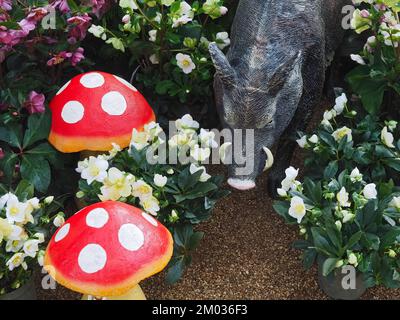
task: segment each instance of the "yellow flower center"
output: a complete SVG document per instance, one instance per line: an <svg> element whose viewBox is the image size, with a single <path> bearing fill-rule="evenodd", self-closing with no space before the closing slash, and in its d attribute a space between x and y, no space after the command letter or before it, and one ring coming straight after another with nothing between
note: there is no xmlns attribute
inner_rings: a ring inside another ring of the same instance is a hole
<svg viewBox="0 0 400 320"><path fill-rule="evenodd" d="M13 216L17 215L19 212L18 208L16 207L12 207L10 210L10 214Z"/></svg>
<svg viewBox="0 0 400 320"><path fill-rule="evenodd" d="M183 60L182 63L183 67L185 67L185 68L190 66L190 62L187 60Z"/></svg>
<svg viewBox="0 0 400 320"><path fill-rule="evenodd" d="M304 205L302 204L296 204L294 207L294 209L295 213L299 215L303 213L304 211Z"/></svg>

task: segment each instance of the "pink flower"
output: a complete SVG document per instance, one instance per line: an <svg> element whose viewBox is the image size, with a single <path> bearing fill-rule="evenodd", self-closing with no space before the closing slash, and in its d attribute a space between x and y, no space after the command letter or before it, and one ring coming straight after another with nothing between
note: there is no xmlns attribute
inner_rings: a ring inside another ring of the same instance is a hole
<svg viewBox="0 0 400 320"><path fill-rule="evenodd" d="M49 66L53 66L61 63L64 62L65 59L69 59L72 55L72 53L66 51L62 51L52 57L51 59L47 61L47 65Z"/></svg>
<svg viewBox="0 0 400 320"><path fill-rule="evenodd" d="M84 57L83 52L84 54L84 50L83 48L79 47L72 55L70 59L71 63L72 66L76 66Z"/></svg>
<svg viewBox="0 0 400 320"><path fill-rule="evenodd" d="M116 2L115 0L90 0L90 2L92 6L92 11L99 19L112 5L112 4Z"/></svg>
<svg viewBox="0 0 400 320"><path fill-rule="evenodd" d="M70 12L70 9L68 5L67 0L53 0L50 4L53 8L58 9L62 13L66 13Z"/></svg>
<svg viewBox="0 0 400 320"><path fill-rule="evenodd" d="M44 101L45 103L45 96L34 91L31 91L28 96L28 100L24 103L24 107L28 110L29 114L39 113L43 113L45 110Z"/></svg>
<svg viewBox="0 0 400 320"><path fill-rule="evenodd" d="M68 42L73 44L84 39L86 36L87 31L90 26L91 22L92 19L86 13L83 15L75 16L68 19L67 22L71 25L68 37Z"/></svg>
<svg viewBox="0 0 400 320"><path fill-rule="evenodd" d="M10 0L0 0L0 8L6 11L10 11L12 8L12 1Z"/></svg>

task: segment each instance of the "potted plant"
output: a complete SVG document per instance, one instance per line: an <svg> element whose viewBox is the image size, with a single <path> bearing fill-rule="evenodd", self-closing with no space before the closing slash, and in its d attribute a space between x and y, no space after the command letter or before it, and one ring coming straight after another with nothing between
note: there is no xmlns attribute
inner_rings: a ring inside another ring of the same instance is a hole
<svg viewBox="0 0 400 320"><path fill-rule="evenodd" d="M394 137L398 135L397 123L393 121L384 122L375 117L351 110L348 105L347 98L344 94L337 98L335 108L325 112L323 121L314 134L304 135L296 141L307 150L305 162L307 170L303 183L297 180L298 170L292 167L286 169L286 176L278 192L283 199L274 204L275 211L291 224L298 224L303 239L295 242L294 247L304 250L303 259L305 267L310 268L318 256L321 288L330 296L337 299L353 299L359 297L367 286L384 285L391 288L400 286L399 270L400 262L398 258L400 234L398 223L400 216L400 188L394 184L398 180L400 168L400 157L399 142L395 143ZM343 272L343 267L348 270L353 269L353 285L351 290L343 283L343 279L349 272Z"/></svg>
<svg viewBox="0 0 400 320"><path fill-rule="evenodd" d="M168 141L164 132L158 123L152 122L144 126L143 131L133 130L130 148L121 150L116 144L109 154L100 155L96 157L92 156L78 163L77 171L81 174L77 196L83 203L88 204L109 200L124 202L135 206L154 216L171 231L174 239L174 254L167 273L167 280L174 283L180 278L185 267L191 263L191 253L197 246L203 236L202 232L193 230L193 227L209 218L218 199L227 195L229 192L220 188L223 178L209 175L201 163L208 160L211 155L211 149L217 149L219 155L223 157L228 144L224 144L218 149L218 145L214 138L214 133L199 128L199 124L188 114L175 122L177 132ZM166 157L160 163L156 158L164 156ZM172 156L175 152L177 156L175 163ZM188 158L188 162L182 161L184 155Z"/></svg>
<svg viewBox="0 0 400 320"><path fill-rule="evenodd" d="M0 300L27 300L36 299L36 294L32 275L36 267L43 265L43 259L46 239L49 235L51 221L56 225L60 225L63 221L63 216L61 213L57 214L53 214L59 207L59 203L51 196L45 198L41 200L33 196L34 187L28 182L22 179L14 192L8 192L3 194L0 199Z"/></svg>

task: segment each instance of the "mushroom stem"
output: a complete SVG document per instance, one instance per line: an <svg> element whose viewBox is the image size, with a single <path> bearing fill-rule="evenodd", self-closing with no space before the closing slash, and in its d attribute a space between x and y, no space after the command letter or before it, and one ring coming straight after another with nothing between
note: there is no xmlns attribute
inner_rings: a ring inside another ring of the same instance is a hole
<svg viewBox="0 0 400 320"><path fill-rule="evenodd" d="M126 293L120 296L106 297L104 299L100 299L96 298L96 300L147 300L145 295L141 288L138 284ZM83 295L81 300L88 300L89 296L87 295Z"/></svg>

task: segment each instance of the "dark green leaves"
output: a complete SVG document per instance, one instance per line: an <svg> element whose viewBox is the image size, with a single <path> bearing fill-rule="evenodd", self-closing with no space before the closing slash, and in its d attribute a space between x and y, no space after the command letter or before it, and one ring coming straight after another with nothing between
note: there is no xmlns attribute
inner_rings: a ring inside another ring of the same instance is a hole
<svg viewBox="0 0 400 320"><path fill-rule="evenodd" d="M21 170L21 174L22 178L27 180L31 182L35 187L38 191L42 192L46 191L50 183L51 176L49 163L41 157L36 155L25 155L22 157Z"/></svg>
<svg viewBox="0 0 400 320"><path fill-rule="evenodd" d="M51 120L51 115L49 111L42 114L38 113L31 115L28 119L27 129L24 136L23 143L23 147L24 149L32 145L38 141L41 140L47 139L50 130Z"/></svg>

